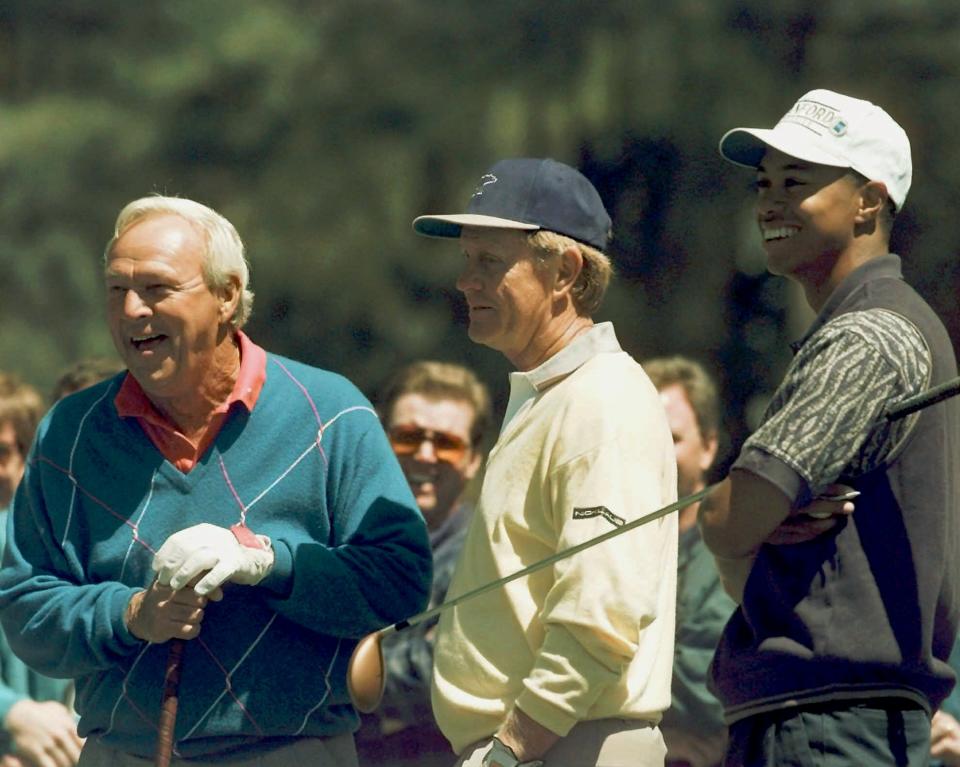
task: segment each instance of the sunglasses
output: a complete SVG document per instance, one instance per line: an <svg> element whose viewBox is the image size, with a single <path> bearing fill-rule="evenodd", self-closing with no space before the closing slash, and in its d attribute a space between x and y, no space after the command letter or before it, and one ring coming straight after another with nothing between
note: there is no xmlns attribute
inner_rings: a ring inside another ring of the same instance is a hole
<svg viewBox="0 0 960 767"><path fill-rule="evenodd" d="M438 460L454 464L460 463L469 448L469 444L459 437L447 432L422 428L411 425L399 425L390 428L387 433L391 445L395 453L399 456L405 456L414 454L426 440L431 442L436 456Z"/></svg>

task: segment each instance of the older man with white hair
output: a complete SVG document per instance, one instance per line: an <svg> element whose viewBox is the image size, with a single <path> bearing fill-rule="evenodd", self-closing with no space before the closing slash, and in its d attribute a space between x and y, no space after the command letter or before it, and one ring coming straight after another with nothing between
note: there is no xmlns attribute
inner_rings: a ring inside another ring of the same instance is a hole
<svg viewBox="0 0 960 767"><path fill-rule="evenodd" d="M116 348L130 371L60 401L41 423L17 499L0 584L3 626L16 653L41 673L77 679L80 734L87 736L80 765L148 765L155 750L169 639L186 640L173 751L174 764L200 761L227 765L356 765L352 733L358 722L345 688L345 667L356 638L423 608L429 591L431 560L425 525L373 409L357 389L342 377L265 352L240 330L253 304L242 244L233 226L218 213L194 201L157 196L131 202L120 214L104 257L108 323Z"/></svg>

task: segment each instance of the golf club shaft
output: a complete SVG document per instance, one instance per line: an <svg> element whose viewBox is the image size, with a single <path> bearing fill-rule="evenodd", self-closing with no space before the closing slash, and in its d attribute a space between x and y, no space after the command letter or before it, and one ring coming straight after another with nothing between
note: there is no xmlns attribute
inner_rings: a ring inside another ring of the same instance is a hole
<svg viewBox="0 0 960 767"><path fill-rule="evenodd" d="M432 618L445 610L500 587L510 582L540 570L579 552L686 507L701 500L715 488L715 483L655 511L619 526L607 532L559 552L500 579L490 582L407 619L381 629L380 634L385 635L407 629Z"/></svg>
<svg viewBox="0 0 960 767"><path fill-rule="evenodd" d="M711 492L718 485L714 484L649 514L645 515L594 538L559 552L505 577L488 583L409 618L381 629L381 636L407 629L432 618L445 610L551 565L572 555L699 501ZM897 420L960 393L960 376L918 394L888 409L883 417L888 421Z"/></svg>
<svg viewBox="0 0 960 767"><path fill-rule="evenodd" d="M917 411L933 405L941 401L960 394L960 376L959 376L907 399L900 403L889 408L885 415L886 421L893 421L907 416Z"/></svg>
<svg viewBox="0 0 960 767"><path fill-rule="evenodd" d="M155 754L155 767L169 767L172 755L179 694L179 686L185 640L179 639L170 639L169 645L158 731L157 746Z"/></svg>

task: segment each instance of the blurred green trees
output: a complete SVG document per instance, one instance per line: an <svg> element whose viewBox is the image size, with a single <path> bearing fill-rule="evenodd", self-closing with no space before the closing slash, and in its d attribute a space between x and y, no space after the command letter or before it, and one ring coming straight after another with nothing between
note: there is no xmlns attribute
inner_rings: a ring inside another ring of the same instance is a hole
<svg viewBox="0 0 960 767"><path fill-rule="evenodd" d="M439 357L473 364L502 397L507 362L466 340L462 305L453 285L459 262L456 244L417 239L409 224L418 213L460 211L484 168L504 155L552 156L579 166L595 180L616 222L613 252L621 274L601 318L614 318L623 344L638 357L677 352L693 354L720 371L730 408L728 423L736 438L751 404L770 390L788 358L784 342L801 332L806 315L795 310L787 284L764 276L750 211L749 175L717 158L716 142L730 126L772 124L807 88L830 87L879 102L905 126L914 144L915 183L894 240L910 276L960 338L957 202L960 194L955 88L960 67L960 10L954 2L747 0L613 0L591 4L567 0L290 0L4 0L0 16L0 367L15 369L46 390L61 367L80 356L111 351L102 316L99 275L101 252L120 206L136 197L156 191L199 199L230 217L247 243L257 299L249 333L269 349L345 373L371 394L395 366L419 356Z"/></svg>

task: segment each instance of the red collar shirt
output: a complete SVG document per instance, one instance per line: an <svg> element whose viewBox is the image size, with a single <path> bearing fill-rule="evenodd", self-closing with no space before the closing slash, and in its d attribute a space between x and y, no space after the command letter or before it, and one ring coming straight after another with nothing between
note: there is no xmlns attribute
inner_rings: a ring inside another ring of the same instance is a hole
<svg viewBox="0 0 960 767"><path fill-rule="evenodd" d="M187 438L179 428L155 407L134 377L128 372L114 400L119 417L136 418L142 429L169 463L185 474L191 470L214 441L223 425L232 406L237 402L249 411L253 410L266 378L266 352L241 331L237 331L236 336L240 348L241 362L239 373L233 390L227 399L217 407L206 429L196 443Z"/></svg>

